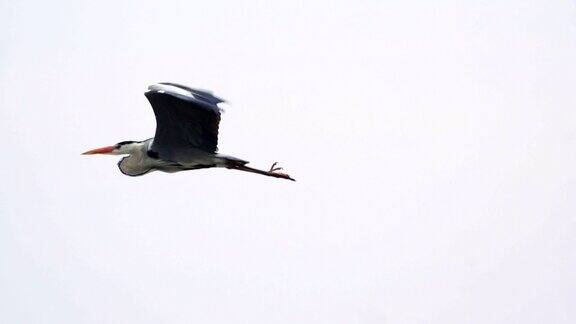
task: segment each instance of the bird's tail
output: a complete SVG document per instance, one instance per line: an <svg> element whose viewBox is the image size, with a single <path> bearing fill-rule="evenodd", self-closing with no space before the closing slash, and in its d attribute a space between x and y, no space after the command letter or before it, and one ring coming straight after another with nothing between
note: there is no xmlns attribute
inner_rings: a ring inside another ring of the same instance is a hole
<svg viewBox="0 0 576 324"><path fill-rule="evenodd" d="M229 168L233 168L237 166L241 166L246 164L250 162L231 156L221 154L217 154L217 157L219 161L220 161L219 166Z"/></svg>

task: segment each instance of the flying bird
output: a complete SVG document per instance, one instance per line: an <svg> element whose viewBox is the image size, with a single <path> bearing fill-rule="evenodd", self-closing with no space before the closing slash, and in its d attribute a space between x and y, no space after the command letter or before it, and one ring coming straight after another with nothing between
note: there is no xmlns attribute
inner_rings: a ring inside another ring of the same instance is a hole
<svg viewBox="0 0 576 324"><path fill-rule="evenodd" d="M113 145L95 149L82 153L86 155L98 154L119 155L127 155L118 162L118 167L123 174L130 176L140 176L153 171L174 172L219 167L243 171L295 181L287 174L278 171L282 170L275 162L268 171L247 167L248 161L231 156L217 153L218 133L222 110L218 105L226 101L215 96L209 91L195 89L175 83L159 83L149 86L145 95L152 106L156 119L156 131L154 137L143 141L123 141Z"/></svg>

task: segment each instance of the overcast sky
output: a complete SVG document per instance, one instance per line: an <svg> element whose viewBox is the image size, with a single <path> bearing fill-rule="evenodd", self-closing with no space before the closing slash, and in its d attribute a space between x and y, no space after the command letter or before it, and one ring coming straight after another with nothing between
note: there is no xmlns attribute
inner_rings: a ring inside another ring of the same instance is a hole
<svg viewBox="0 0 576 324"><path fill-rule="evenodd" d="M0 323L359 323L576 323L576 4L572 1L294 1L48 1L0 0L0 179ZM220 152L248 160L262 169L279 160L297 183L223 169L126 177L116 167L118 156L80 156L82 151L126 140L144 140L154 135L155 119L143 92L150 83L170 81L211 90L231 102L220 122Z"/></svg>

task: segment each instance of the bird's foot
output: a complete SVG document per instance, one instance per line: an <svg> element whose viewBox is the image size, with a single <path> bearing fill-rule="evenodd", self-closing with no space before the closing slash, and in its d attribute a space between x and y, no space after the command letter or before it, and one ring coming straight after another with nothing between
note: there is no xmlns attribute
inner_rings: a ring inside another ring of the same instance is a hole
<svg viewBox="0 0 576 324"><path fill-rule="evenodd" d="M278 167L278 162L274 162L270 168L268 172L270 175L275 177L282 178L290 180L295 181L295 179L291 178L288 174L279 172L276 172L284 169L282 167Z"/></svg>
<svg viewBox="0 0 576 324"><path fill-rule="evenodd" d="M278 162L274 162L270 168L269 172L273 172L278 171L283 169L284 168L278 167L277 168Z"/></svg>

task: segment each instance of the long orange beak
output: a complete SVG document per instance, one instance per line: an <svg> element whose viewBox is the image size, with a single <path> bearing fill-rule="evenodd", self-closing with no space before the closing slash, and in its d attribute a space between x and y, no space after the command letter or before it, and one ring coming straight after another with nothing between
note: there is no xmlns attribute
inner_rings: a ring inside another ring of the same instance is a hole
<svg viewBox="0 0 576 324"><path fill-rule="evenodd" d="M83 155L102 154L107 154L112 152L115 148L114 146L106 146L108 147L104 147L91 150L87 151L81 154Z"/></svg>

